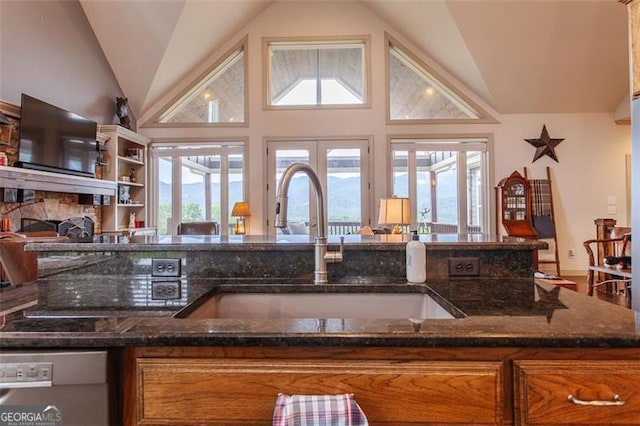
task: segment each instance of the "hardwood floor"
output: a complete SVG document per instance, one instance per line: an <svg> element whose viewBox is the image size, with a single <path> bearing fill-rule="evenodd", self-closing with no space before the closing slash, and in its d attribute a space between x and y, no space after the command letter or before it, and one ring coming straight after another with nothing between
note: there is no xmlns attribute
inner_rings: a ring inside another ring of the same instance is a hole
<svg viewBox="0 0 640 426"><path fill-rule="evenodd" d="M627 297L625 294L616 294L600 292L597 292L596 297L602 300L624 306L628 306L629 305ZM581 293L587 294L587 276L564 276L562 277L568 280L575 281L577 284L577 291Z"/></svg>

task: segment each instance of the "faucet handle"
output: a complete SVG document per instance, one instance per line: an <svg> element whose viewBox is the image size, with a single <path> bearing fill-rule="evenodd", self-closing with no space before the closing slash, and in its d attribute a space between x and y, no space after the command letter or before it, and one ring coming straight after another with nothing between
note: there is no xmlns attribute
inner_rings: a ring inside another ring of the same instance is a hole
<svg viewBox="0 0 640 426"><path fill-rule="evenodd" d="M327 263L338 263L343 261L344 245L344 236L340 237L339 251L327 251L325 254L324 259L325 259Z"/></svg>

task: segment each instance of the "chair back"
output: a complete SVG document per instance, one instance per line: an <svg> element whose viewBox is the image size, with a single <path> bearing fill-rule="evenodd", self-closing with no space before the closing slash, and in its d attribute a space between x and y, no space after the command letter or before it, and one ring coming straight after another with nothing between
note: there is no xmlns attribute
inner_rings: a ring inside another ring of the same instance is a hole
<svg viewBox="0 0 640 426"><path fill-rule="evenodd" d="M219 227L216 221L200 221L198 222L188 222L180 223L177 228L177 235L219 235Z"/></svg>

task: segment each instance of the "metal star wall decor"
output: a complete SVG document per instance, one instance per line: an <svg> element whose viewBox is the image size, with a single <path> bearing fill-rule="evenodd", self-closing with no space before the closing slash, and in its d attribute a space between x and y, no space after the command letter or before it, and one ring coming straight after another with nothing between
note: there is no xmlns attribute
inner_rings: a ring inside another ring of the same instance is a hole
<svg viewBox="0 0 640 426"><path fill-rule="evenodd" d="M550 138L545 125L544 124L540 138L536 139L525 139L528 143L537 148L533 158L532 162L534 162L544 155L547 155L557 162L559 162L555 152L554 148L564 140L564 138Z"/></svg>

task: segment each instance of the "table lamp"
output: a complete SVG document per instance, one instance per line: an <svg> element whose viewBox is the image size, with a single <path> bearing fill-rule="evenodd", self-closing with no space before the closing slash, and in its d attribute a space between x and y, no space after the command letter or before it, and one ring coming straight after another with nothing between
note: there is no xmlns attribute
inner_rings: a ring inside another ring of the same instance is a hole
<svg viewBox="0 0 640 426"><path fill-rule="evenodd" d="M238 217L235 227L235 234L239 235L243 235L246 233L245 218L251 215L248 203L244 201L234 203L232 211L231 216Z"/></svg>
<svg viewBox="0 0 640 426"><path fill-rule="evenodd" d="M410 207L409 198L398 197L394 197L380 200L379 218L377 223L382 224L393 225L393 234L401 234L402 230L401 225L409 225L411 222Z"/></svg>

